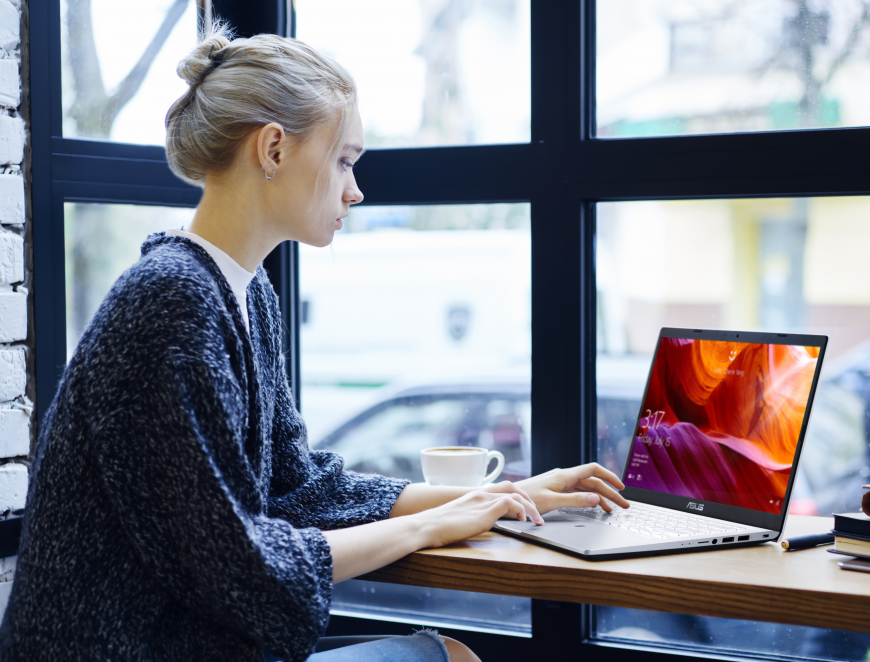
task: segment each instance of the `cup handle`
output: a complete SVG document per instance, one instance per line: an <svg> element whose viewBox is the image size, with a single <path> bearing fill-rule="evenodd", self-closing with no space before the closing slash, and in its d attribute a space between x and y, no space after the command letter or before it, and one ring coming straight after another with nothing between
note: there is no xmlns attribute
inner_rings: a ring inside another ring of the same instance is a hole
<svg viewBox="0 0 870 662"><path fill-rule="evenodd" d="M494 481L501 473L504 467L505 459L502 453L495 450L493 450L488 453L486 462L488 467L490 462L494 457L497 461L497 465L495 469L484 477L481 485L485 485Z"/></svg>

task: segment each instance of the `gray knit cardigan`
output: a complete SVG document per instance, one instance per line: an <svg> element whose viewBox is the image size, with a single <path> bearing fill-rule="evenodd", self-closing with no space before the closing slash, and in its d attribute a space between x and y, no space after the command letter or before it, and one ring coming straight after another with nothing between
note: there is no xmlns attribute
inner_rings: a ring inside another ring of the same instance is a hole
<svg viewBox="0 0 870 662"><path fill-rule="evenodd" d="M333 562L322 531L385 519L406 482L344 471L342 458L330 452L308 452L304 424L294 406L284 371L277 299L261 267L248 288L249 337L236 299L216 264L202 248L185 238L158 234L148 237L139 261L117 281L94 317L63 374L54 402L46 415L37 444L15 581L0 632L0 662L75 661L262 661L264 647L288 662L306 660L327 625Z"/></svg>

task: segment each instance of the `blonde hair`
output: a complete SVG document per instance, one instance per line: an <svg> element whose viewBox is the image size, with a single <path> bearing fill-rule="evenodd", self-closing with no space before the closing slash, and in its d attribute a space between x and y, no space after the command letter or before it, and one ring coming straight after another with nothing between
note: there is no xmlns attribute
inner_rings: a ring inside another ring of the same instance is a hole
<svg viewBox="0 0 870 662"><path fill-rule="evenodd" d="M231 163L240 144L251 131L272 122L279 124L288 135L304 141L317 126L325 122L336 122L337 129L330 151L318 174L318 189L327 179L328 165L337 159L345 141L357 102L356 84L350 74L339 65L298 40L265 34L245 39L234 39L225 25L212 23L195 49L178 64L177 74L191 86L170 108L166 117L166 151L170 169L182 179L202 188L207 172L221 170Z"/></svg>

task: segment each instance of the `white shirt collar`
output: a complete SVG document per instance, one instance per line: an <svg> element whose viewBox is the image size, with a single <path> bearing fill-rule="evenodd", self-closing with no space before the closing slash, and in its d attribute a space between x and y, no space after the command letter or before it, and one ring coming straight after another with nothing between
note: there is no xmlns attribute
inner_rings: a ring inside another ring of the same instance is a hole
<svg viewBox="0 0 870 662"><path fill-rule="evenodd" d="M246 328L250 334L250 326L247 308L247 287L256 274L245 269L226 253L200 236L182 229L171 229L166 232L167 235L185 237L198 244L206 250L218 266L231 288L237 299Z"/></svg>

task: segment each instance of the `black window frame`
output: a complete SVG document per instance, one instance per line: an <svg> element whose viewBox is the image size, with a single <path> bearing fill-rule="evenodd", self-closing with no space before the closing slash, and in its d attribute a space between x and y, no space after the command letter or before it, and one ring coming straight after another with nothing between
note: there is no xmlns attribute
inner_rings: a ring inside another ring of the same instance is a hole
<svg viewBox="0 0 870 662"><path fill-rule="evenodd" d="M531 0L531 141L526 144L371 150L358 165L357 176L367 204L392 205L527 202L531 204L532 266L532 343L533 471L593 461L596 457L596 341L595 208L602 201L866 195L870 190L861 159L870 144L870 127L628 139L595 139L595 0ZM201 191L181 182L169 172L162 147L63 138L62 132L60 62L60 0L33 0L25 7L30 29L23 72L29 79L30 167L33 241L36 407L40 421L49 406L66 361L63 213L65 202L121 203L194 207ZM700 659L759 659L762 655L731 655L680 645L622 644L594 639L593 606L534 600L532 639L441 629L484 652L484 657L561 659L569 654L587 660L673 661L687 655ZM298 266L296 246L288 242L276 249L266 264L280 298L287 333L288 371L297 399L300 395ZM213 0L212 5L243 33L260 32L294 33L287 0ZM333 617L329 634L408 632L408 625L348 617Z"/></svg>

